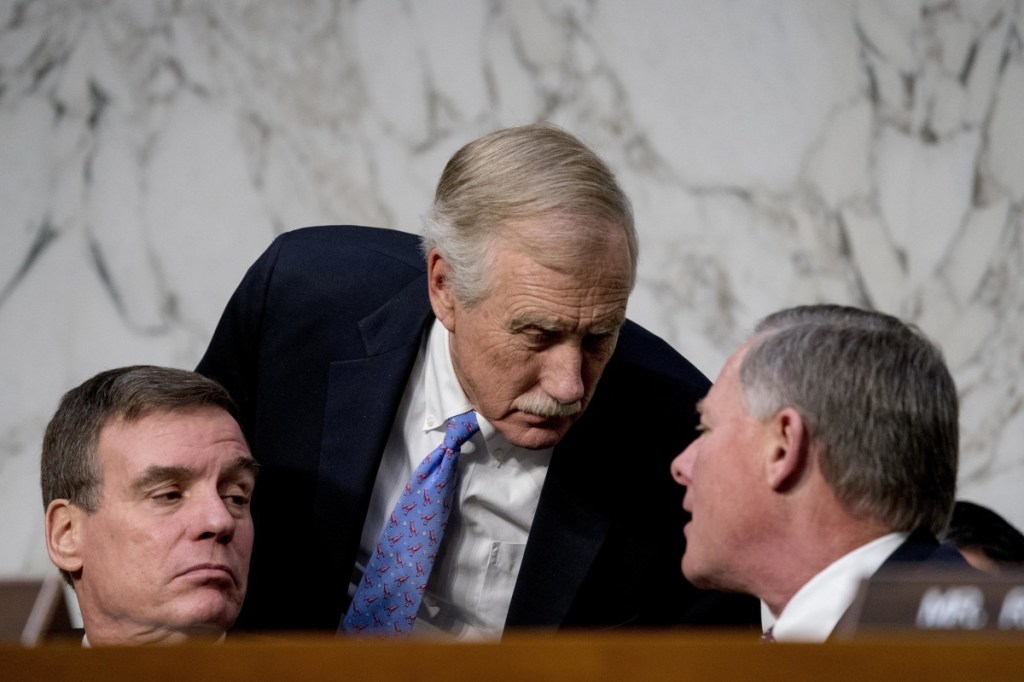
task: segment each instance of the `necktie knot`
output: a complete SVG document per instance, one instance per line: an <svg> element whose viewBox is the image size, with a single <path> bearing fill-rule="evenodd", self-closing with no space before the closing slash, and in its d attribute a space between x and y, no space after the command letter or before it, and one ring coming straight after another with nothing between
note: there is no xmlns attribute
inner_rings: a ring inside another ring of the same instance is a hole
<svg viewBox="0 0 1024 682"><path fill-rule="evenodd" d="M479 430L476 414L473 410L468 412L454 417L448 420L444 442L445 446L451 449L459 448Z"/></svg>

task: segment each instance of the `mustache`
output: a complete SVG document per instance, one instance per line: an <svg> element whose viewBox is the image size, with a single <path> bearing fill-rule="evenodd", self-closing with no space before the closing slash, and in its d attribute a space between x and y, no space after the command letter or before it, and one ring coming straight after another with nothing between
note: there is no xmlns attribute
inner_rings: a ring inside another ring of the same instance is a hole
<svg viewBox="0 0 1024 682"><path fill-rule="evenodd" d="M583 409L581 400L566 404L561 403L546 394L529 394L518 397L513 403L513 407L523 412L547 418L558 417L571 417L579 415Z"/></svg>

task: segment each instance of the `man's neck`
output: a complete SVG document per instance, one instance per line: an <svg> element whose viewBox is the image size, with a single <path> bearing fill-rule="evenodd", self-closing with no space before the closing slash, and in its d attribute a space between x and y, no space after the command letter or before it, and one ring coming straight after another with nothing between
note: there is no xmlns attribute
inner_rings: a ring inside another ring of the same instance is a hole
<svg viewBox="0 0 1024 682"><path fill-rule="evenodd" d="M82 645L87 647L104 646L165 645L173 645L192 642L221 643L227 635L222 629L201 626L185 630L160 627L147 627L143 626L127 627L122 624L103 624L86 622Z"/></svg>
<svg viewBox="0 0 1024 682"><path fill-rule="evenodd" d="M774 546L775 557L764 565L773 567L766 575L758 595L777 617L793 596L810 580L836 561L859 548L891 532L891 530L874 521L857 520L847 517L831 521L819 520L801 528L795 528L789 535L789 539Z"/></svg>
<svg viewBox="0 0 1024 682"><path fill-rule="evenodd" d="M780 611L771 612L775 641L824 641L832 632L854 598L858 587L863 580L874 574L906 538L907 533L889 533L856 548L838 558L813 576L793 595Z"/></svg>

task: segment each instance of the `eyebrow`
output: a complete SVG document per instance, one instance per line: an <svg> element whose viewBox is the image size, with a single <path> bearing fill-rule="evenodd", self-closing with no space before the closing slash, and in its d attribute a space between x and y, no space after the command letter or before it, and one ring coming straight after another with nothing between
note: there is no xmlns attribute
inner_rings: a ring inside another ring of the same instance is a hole
<svg viewBox="0 0 1024 682"><path fill-rule="evenodd" d="M132 488L137 491L142 491L156 484L171 480L187 480L192 478L197 474L193 468L184 466L169 466L151 465L138 477L132 482Z"/></svg>
<svg viewBox="0 0 1024 682"><path fill-rule="evenodd" d="M132 482L132 488L137 491L141 491L159 483L172 480L188 480L196 476L196 470L192 467L177 465L164 466L160 465L151 465L138 477ZM232 474L242 472L248 472L254 477L259 473L260 465L253 457L240 456L225 468L224 473Z"/></svg>
<svg viewBox="0 0 1024 682"><path fill-rule="evenodd" d="M532 314L525 314L514 318L509 322L509 327L516 330L532 327L553 330L557 330L563 327L549 318L545 318Z"/></svg>
<svg viewBox="0 0 1024 682"><path fill-rule="evenodd" d="M240 456L228 467L228 471L234 472L239 471L244 471L252 474L254 477L257 476L262 466L251 456Z"/></svg>
<svg viewBox="0 0 1024 682"><path fill-rule="evenodd" d="M554 332L564 332L570 327L556 320L531 314L528 314L515 318L510 322L509 327L514 330L520 330L532 327ZM625 315L616 315L596 320L588 331L588 334L603 334L615 332L625 324L626 319Z"/></svg>
<svg viewBox="0 0 1024 682"><path fill-rule="evenodd" d="M596 321L590 330L589 334L608 334L619 331L624 325L626 321L626 316L615 316Z"/></svg>

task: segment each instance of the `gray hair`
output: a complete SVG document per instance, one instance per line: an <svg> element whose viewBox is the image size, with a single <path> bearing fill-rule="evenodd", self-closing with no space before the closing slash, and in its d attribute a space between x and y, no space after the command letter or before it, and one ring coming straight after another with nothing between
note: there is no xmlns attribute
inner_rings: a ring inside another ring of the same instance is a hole
<svg viewBox="0 0 1024 682"><path fill-rule="evenodd" d="M580 140L550 123L540 123L495 131L462 147L449 160L437 186L432 214L425 227L421 245L424 255L436 248L451 268L450 284L457 299L464 305L472 305L487 296L494 246L497 236L523 241L524 235L511 233L510 220L544 217L545 235L530 234L529 252L547 266L587 263L595 251L610 243L620 228L626 239L632 284L635 280L639 246L630 202L605 163Z"/></svg>
<svg viewBox="0 0 1024 682"><path fill-rule="evenodd" d="M938 535L947 524L954 502L958 462L958 404L956 388L939 349L917 329L889 315L836 305L817 305L792 308L767 316L757 327L738 374L747 409L758 419L767 419L786 406L795 408L805 420L812 442L818 446L821 471L842 505L853 515L874 518L896 531L910 531L923 526Z"/></svg>
<svg viewBox="0 0 1024 682"><path fill-rule="evenodd" d="M236 408L227 391L213 380L188 370L141 365L124 367L101 372L65 394L47 426L43 440L41 462L41 485L44 508L55 499L66 499L92 514L99 506L102 480L96 449L101 429L110 421L119 418L131 423L158 411L176 411L207 406L221 407L237 418Z"/></svg>

